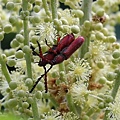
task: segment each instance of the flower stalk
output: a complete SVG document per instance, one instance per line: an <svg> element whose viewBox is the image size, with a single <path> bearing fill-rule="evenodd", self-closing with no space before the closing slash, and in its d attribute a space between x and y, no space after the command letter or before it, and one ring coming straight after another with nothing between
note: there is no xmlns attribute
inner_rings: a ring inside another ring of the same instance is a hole
<svg viewBox="0 0 120 120"><path fill-rule="evenodd" d="M64 79L65 71L65 67L64 63L60 63L62 64L59 64L59 68L60 80L62 81L66 80ZM62 75L62 73L63 73L63 74Z"/></svg>
<svg viewBox="0 0 120 120"><path fill-rule="evenodd" d="M29 45L29 31L28 24L29 20L28 22L29 18L28 20L28 15L26 15L24 19L23 18L24 32L24 45L30 46ZM31 54L28 52L26 52L25 55L26 64L27 68L27 74L28 78L32 78L32 74L31 63ZM36 100L36 98L32 98L34 99L32 105L31 104L33 113L34 120L38 120L39 116L38 114L38 110ZM22 0L22 6L24 14L26 13L27 14L28 2L27 0Z"/></svg>
<svg viewBox="0 0 120 120"><path fill-rule="evenodd" d="M93 0L83 0L83 2L82 2L82 10L84 12L84 16L79 21L80 22L80 26L83 25L84 22L85 22L86 20L89 20L90 21L91 18L91 8L92 8L92 2L93 2ZM89 34L84 35L85 41L80 50L80 54L79 55L80 58L83 58L86 52L88 52L89 42L91 41L89 40ZM86 35L88 35L86 36Z"/></svg>
<svg viewBox="0 0 120 120"><path fill-rule="evenodd" d="M47 15L50 16L49 7L47 3L47 0L42 0L43 6Z"/></svg>
<svg viewBox="0 0 120 120"><path fill-rule="evenodd" d="M32 109L34 120L39 120L40 119L39 116L38 111L37 102L35 97L33 97L33 103L31 104L32 108Z"/></svg>
<svg viewBox="0 0 120 120"><path fill-rule="evenodd" d="M112 92L111 96L112 96L114 100L115 98L117 93L120 85L120 70L118 70L116 79L115 80L114 86Z"/></svg>
<svg viewBox="0 0 120 120"><path fill-rule="evenodd" d="M29 32L28 28L29 30L28 25L28 16L25 16L24 20L23 18L24 32L24 45L30 46L29 45ZM31 63L31 57L30 53L27 53L26 51L25 56L26 63L27 69L27 74L28 78L32 78L32 74ZM27 0L23 0L22 2L22 6L24 14L26 13L24 12L27 12L28 5L28 1Z"/></svg>
<svg viewBox="0 0 120 120"><path fill-rule="evenodd" d="M111 95L115 101L115 98L118 92L120 84L120 69L119 71L118 69L117 74L113 88ZM111 110L106 110L104 118L104 120L107 120L108 118L108 114L110 111Z"/></svg>
<svg viewBox="0 0 120 120"><path fill-rule="evenodd" d="M72 112L77 114L77 112L74 102L72 101L71 94L69 92L67 95L67 100L68 106L69 108ZM80 111L79 110L79 112L80 112Z"/></svg>
<svg viewBox="0 0 120 120"><path fill-rule="evenodd" d="M52 14L52 18L53 20L57 18L58 18L57 13L57 0L51 0L51 6ZM65 72L65 68L64 63L60 63L62 64L59 64L59 68L60 78L61 81L64 81L64 75L61 74L61 72Z"/></svg>
<svg viewBox="0 0 120 120"><path fill-rule="evenodd" d="M8 83L13 80L11 78L9 72L6 66L6 64L3 57L2 56L1 54L0 57L0 61L2 73L3 73Z"/></svg>
<svg viewBox="0 0 120 120"><path fill-rule="evenodd" d="M56 17L57 19L57 0L51 0L51 4L52 16L53 21Z"/></svg>

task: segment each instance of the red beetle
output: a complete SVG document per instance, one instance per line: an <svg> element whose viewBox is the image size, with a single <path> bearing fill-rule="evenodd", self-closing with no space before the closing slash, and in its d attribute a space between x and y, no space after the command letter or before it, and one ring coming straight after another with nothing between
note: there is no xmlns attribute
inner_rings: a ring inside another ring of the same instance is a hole
<svg viewBox="0 0 120 120"><path fill-rule="evenodd" d="M52 66L60 63L63 62L63 61L68 59L83 43L84 42L84 38L81 36L79 36L79 37L75 39L74 35L72 33L67 35L59 42L58 41L58 45L55 45L46 52L44 56L42 53L42 52L40 44L37 41L39 48L39 54L34 51L34 47L32 46L31 46L33 53L34 53L40 57L41 59L38 64L39 66L43 66L45 71L45 73L39 77L37 81L36 81L34 85L30 91L30 93L32 92L42 77L45 76L45 88L47 93L47 74L52 67ZM50 64L51 65L49 69L46 72L46 64Z"/></svg>
<svg viewBox="0 0 120 120"><path fill-rule="evenodd" d="M84 38L83 37L79 37L73 41L69 46L64 48L60 53L61 54L56 55L52 61L50 62L52 63L48 63L52 65L58 64L64 61L65 60L66 60L79 48L83 43L84 42Z"/></svg>
<svg viewBox="0 0 120 120"><path fill-rule="evenodd" d="M69 46L75 39L74 35L71 33L72 34L68 34L59 41L57 45L53 45L52 49L47 43L47 40L46 42L47 46L51 48L46 52L45 51L44 56L41 49L41 47L38 41L37 42L39 49L39 54L34 51L35 48L31 45L31 50L32 48L33 53L41 58L38 65L41 66L46 66L46 64L52 64L52 61L54 58L56 56L65 48Z"/></svg>
<svg viewBox="0 0 120 120"><path fill-rule="evenodd" d="M61 50L62 50L66 47L68 47L75 39L75 35L74 37L73 33L69 34L68 34L59 41L57 46L56 49L53 50L53 52L57 54L61 52Z"/></svg>

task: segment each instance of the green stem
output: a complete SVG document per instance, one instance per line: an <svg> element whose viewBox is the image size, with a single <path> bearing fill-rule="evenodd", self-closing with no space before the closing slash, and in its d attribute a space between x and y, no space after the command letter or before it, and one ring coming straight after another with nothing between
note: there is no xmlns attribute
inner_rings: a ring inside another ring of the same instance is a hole
<svg viewBox="0 0 120 120"><path fill-rule="evenodd" d="M2 56L1 54L0 57L0 61L2 73L3 73L8 83L13 80L11 78L9 72L6 66L6 64L3 57Z"/></svg>
<svg viewBox="0 0 120 120"><path fill-rule="evenodd" d="M83 0L82 5L82 11L84 12L84 16L80 19L80 25L82 25L83 24L85 20L90 20L91 18L91 9L93 0Z"/></svg>
<svg viewBox="0 0 120 120"><path fill-rule="evenodd" d="M57 109L59 106L59 105L54 98L54 96L53 98L50 94L49 98L53 106Z"/></svg>
<svg viewBox="0 0 120 120"><path fill-rule="evenodd" d="M117 74L117 76L115 80L115 81L111 95L113 98L114 100L116 96L119 89L120 83L120 69ZM104 118L104 120L107 120L108 119L107 116L110 111L108 110L106 110Z"/></svg>
<svg viewBox="0 0 120 120"><path fill-rule="evenodd" d="M33 101L35 101L31 104L32 108L32 109L34 120L40 120L39 117L37 104L36 99L37 98L33 97Z"/></svg>
<svg viewBox="0 0 120 120"><path fill-rule="evenodd" d="M73 101L72 100L70 93L68 93L67 96L67 100L68 106L70 110L71 111L77 114L78 114L77 109L76 111L76 106L75 106ZM80 111L79 110L79 112L80 112ZM79 115L80 115L80 114L79 113Z"/></svg>
<svg viewBox="0 0 120 120"><path fill-rule="evenodd" d="M57 14L57 0L51 0L51 6L52 14L52 18L53 20L58 17Z"/></svg>
<svg viewBox="0 0 120 120"><path fill-rule="evenodd" d="M82 7L83 13L84 11L84 15L80 20L80 25L83 25L84 21L92 19L91 18L91 13L92 1L94 0L83 0ZM90 43L89 39L89 36L87 35L88 36L84 36L85 40L85 41L80 50L80 55L79 55L82 59L87 51L88 53L89 41Z"/></svg>
<svg viewBox="0 0 120 120"><path fill-rule="evenodd" d="M86 115L89 116L91 116L94 112L95 114L95 108L93 108L95 107L91 108L87 111Z"/></svg>
<svg viewBox="0 0 120 120"><path fill-rule="evenodd" d="M112 92L111 96L112 96L114 100L115 98L117 93L120 85L120 71L118 71L117 75L114 86Z"/></svg>
<svg viewBox="0 0 120 120"><path fill-rule="evenodd" d="M61 71L65 71L65 69L64 62L63 62L59 64L59 70Z"/></svg>
<svg viewBox="0 0 120 120"><path fill-rule="evenodd" d="M29 16L25 16L27 17L24 19L23 18L24 32L24 37L25 41L24 39L24 45L29 45L29 33L28 20L30 19L26 18ZM31 57L30 53L27 53L26 51L25 56L27 71L27 76L30 78L32 78L31 61ZM38 112L37 103L35 97L32 99L34 99L32 105L31 104L33 113L34 120L39 120L39 116ZM27 12L28 10L27 11L28 5L28 0L22 0L22 2L23 12Z"/></svg>
<svg viewBox="0 0 120 120"><path fill-rule="evenodd" d="M42 0L43 4L43 6L47 15L50 16L50 13L49 8L47 2L47 0Z"/></svg>
<svg viewBox="0 0 120 120"><path fill-rule="evenodd" d="M65 69L64 62L63 62L59 64L59 69L60 79L61 83L63 81L65 81L64 77L66 75L62 73L64 72L65 74Z"/></svg>
<svg viewBox="0 0 120 120"><path fill-rule="evenodd" d="M25 57L27 69L27 76L30 78L32 78L32 74L31 65L31 55L29 53L25 53ZM29 45L29 37L28 24L28 19L24 19L23 21L24 29L24 37L25 41L24 39L24 45ZM28 1L27 0L23 0L22 3L23 10L24 12L27 11L28 5ZM27 15L27 17L28 17L28 16Z"/></svg>

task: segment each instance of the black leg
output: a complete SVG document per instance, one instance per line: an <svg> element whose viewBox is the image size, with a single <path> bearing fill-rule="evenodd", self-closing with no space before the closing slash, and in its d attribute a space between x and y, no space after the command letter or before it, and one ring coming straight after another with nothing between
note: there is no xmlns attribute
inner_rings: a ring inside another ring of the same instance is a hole
<svg viewBox="0 0 120 120"><path fill-rule="evenodd" d="M32 93L36 86L38 84L42 77L46 75L53 66L52 64L50 67L46 72L47 73L42 74L35 83L32 88L29 92L30 93Z"/></svg>
<svg viewBox="0 0 120 120"><path fill-rule="evenodd" d="M45 92L46 94L48 90L47 83L47 74L46 67L44 65L43 67L45 71L45 82L44 80L45 88Z"/></svg>

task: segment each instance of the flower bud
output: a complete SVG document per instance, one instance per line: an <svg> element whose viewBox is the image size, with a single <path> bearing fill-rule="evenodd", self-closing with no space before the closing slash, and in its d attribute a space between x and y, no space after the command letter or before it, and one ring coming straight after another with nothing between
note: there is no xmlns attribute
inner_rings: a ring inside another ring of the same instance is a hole
<svg viewBox="0 0 120 120"><path fill-rule="evenodd" d="M17 20L16 16L11 15L9 18L9 22L13 25L17 22Z"/></svg>
<svg viewBox="0 0 120 120"><path fill-rule="evenodd" d="M113 81L115 77L115 73L113 72L108 72L106 78L108 79L106 80Z"/></svg>
<svg viewBox="0 0 120 120"><path fill-rule="evenodd" d="M19 97L24 97L26 94L24 90L19 90L17 94Z"/></svg>
<svg viewBox="0 0 120 120"><path fill-rule="evenodd" d="M17 83L15 81L11 81L9 84L9 87L13 90L17 88Z"/></svg>
<svg viewBox="0 0 120 120"><path fill-rule="evenodd" d="M54 24L57 26L61 26L62 24L62 22L60 20L56 19L54 19Z"/></svg>
<svg viewBox="0 0 120 120"><path fill-rule="evenodd" d="M118 59L112 59L112 64L117 65L118 63Z"/></svg>
<svg viewBox="0 0 120 120"><path fill-rule="evenodd" d="M23 108L25 109L29 107L29 106L28 102L23 102L22 105Z"/></svg>
<svg viewBox="0 0 120 120"><path fill-rule="evenodd" d="M39 5L35 5L33 9L34 11L34 12L38 13L40 10L40 6Z"/></svg>
<svg viewBox="0 0 120 120"><path fill-rule="evenodd" d="M37 99L41 99L42 97L42 92L38 91L35 93L35 95Z"/></svg>
<svg viewBox="0 0 120 120"><path fill-rule="evenodd" d="M84 27L86 28L90 28L91 26L91 22L87 20L84 22Z"/></svg>
<svg viewBox="0 0 120 120"><path fill-rule="evenodd" d="M96 32L95 36L97 37L95 38L99 40L102 41L104 40L104 34L101 32Z"/></svg>
<svg viewBox="0 0 120 120"><path fill-rule="evenodd" d="M81 10L74 10L73 13L73 15L74 13L76 17L82 18L84 15L83 11Z"/></svg>
<svg viewBox="0 0 120 120"><path fill-rule="evenodd" d="M27 45L25 45L22 50L23 50L24 53L30 53L31 50L29 46Z"/></svg>
<svg viewBox="0 0 120 120"><path fill-rule="evenodd" d="M19 42L15 39L13 39L10 44L11 47L14 48L18 47L19 46Z"/></svg>
<svg viewBox="0 0 120 120"><path fill-rule="evenodd" d="M110 95L106 95L105 97L105 101L108 102L106 103L113 102L113 97Z"/></svg>
<svg viewBox="0 0 120 120"><path fill-rule="evenodd" d="M16 106L17 105L17 101L14 97L14 99L9 99L8 102L9 107L12 108Z"/></svg>
<svg viewBox="0 0 120 120"><path fill-rule="evenodd" d="M12 30L12 26L9 24L8 24L4 26L4 32L6 33L10 33Z"/></svg>
<svg viewBox="0 0 120 120"><path fill-rule="evenodd" d="M34 35L31 37L31 42L34 44L36 44L36 41L40 38L38 36Z"/></svg>
<svg viewBox="0 0 120 120"><path fill-rule="evenodd" d="M26 86L31 87L33 84L33 82L31 78L27 78L25 81Z"/></svg>
<svg viewBox="0 0 120 120"><path fill-rule="evenodd" d="M9 67L12 67L16 65L16 63L15 59L8 59L7 63Z"/></svg>
<svg viewBox="0 0 120 120"><path fill-rule="evenodd" d="M72 26L71 29L72 33L75 33L76 34L80 32L80 30L78 26L76 25Z"/></svg>
<svg viewBox="0 0 120 120"><path fill-rule="evenodd" d="M112 43L116 41L116 37L114 36L108 36L108 39L110 43Z"/></svg>
<svg viewBox="0 0 120 120"><path fill-rule="evenodd" d="M67 25L68 25L68 21L66 19L62 18L62 20L61 18L62 24Z"/></svg>
<svg viewBox="0 0 120 120"><path fill-rule="evenodd" d="M100 77L98 81L99 81L100 84L105 84L107 80L105 77Z"/></svg>
<svg viewBox="0 0 120 120"><path fill-rule="evenodd" d="M104 102L100 102L98 105L99 108L102 109L105 107Z"/></svg>
<svg viewBox="0 0 120 120"><path fill-rule="evenodd" d="M116 58L115 59L120 57L120 51L119 50L115 50L112 55L114 57L112 58Z"/></svg>
<svg viewBox="0 0 120 120"><path fill-rule="evenodd" d="M101 6L103 6L105 4L105 0L97 0L97 4Z"/></svg>
<svg viewBox="0 0 120 120"><path fill-rule="evenodd" d="M4 33L2 32L0 32L0 40L1 42L4 38Z"/></svg>
<svg viewBox="0 0 120 120"><path fill-rule="evenodd" d="M16 58L20 59L24 57L24 54L22 50L20 50L16 52L15 55Z"/></svg>
<svg viewBox="0 0 120 120"><path fill-rule="evenodd" d="M13 10L15 5L14 4L13 2L7 2L6 7L8 10Z"/></svg>
<svg viewBox="0 0 120 120"><path fill-rule="evenodd" d="M97 23L95 26L95 30L96 30L100 31L103 27L103 24L101 23Z"/></svg>
<svg viewBox="0 0 120 120"><path fill-rule="evenodd" d="M31 104L35 101L33 101L33 97L28 97L27 101L30 105Z"/></svg>
<svg viewBox="0 0 120 120"><path fill-rule="evenodd" d="M104 68L104 62L103 61L99 61L98 63L97 61L97 67L101 69Z"/></svg>
<svg viewBox="0 0 120 120"><path fill-rule="evenodd" d="M21 43L25 40L24 39L23 35L19 34L16 35L16 40Z"/></svg>
<svg viewBox="0 0 120 120"><path fill-rule="evenodd" d="M100 8L102 9L98 9L97 14L96 12L97 16L102 17L103 16L105 11L103 10L105 9Z"/></svg>

